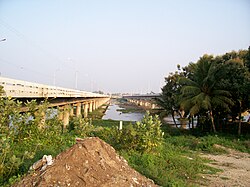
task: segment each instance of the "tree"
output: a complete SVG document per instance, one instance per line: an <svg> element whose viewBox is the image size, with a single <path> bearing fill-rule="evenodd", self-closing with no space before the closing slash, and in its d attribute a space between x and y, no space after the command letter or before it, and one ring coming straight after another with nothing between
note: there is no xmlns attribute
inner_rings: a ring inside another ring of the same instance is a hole
<svg viewBox="0 0 250 187"><path fill-rule="evenodd" d="M223 76L219 83L219 87L223 89L227 89L231 94L234 101L234 105L231 108L231 114L233 119L236 119L237 115L239 117L238 130L238 135L242 134L241 133L241 114L249 108L249 101L250 83L250 79L249 72L246 65L247 65L246 60L247 55L247 51L246 50L244 51L234 52L228 53L220 58L217 58L219 63L223 64L222 72ZM232 56L229 59L228 56Z"/></svg>
<svg viewBox="0 0 250 187"><path fill-rule="evenodd" d="M182 95L181 96L181 106L188 110L191 116L193 116L203 110L207 111L210 117L212 128L216 134L216 130L214 120L214 110L218 107L223 108L229 112L229 106L233 104L233 102L230 97L231 96L229 92L218 88L217 84L221 77L220 76L221 67L216 63L213 57L214 56L204 55L198 62L194 64L194 63L190 64L191 68L188 77L181 77L180 82L183 86L181 90Z"/></svg>
<svg viewBox="0 0 250 187"><path fill-rule="evenodd" d="M182 76L179 72L174 72L176 73L169 73L171 74L167 77L165 79L166 84L162 89L161 97L157 99L157 103L168 113L166 114L171 114L172 117L175 125L177 126L174 115L174 113L178 111L179 109L178 100L178 96L180 93L180 86L178 83L179 78Z"/></svg>

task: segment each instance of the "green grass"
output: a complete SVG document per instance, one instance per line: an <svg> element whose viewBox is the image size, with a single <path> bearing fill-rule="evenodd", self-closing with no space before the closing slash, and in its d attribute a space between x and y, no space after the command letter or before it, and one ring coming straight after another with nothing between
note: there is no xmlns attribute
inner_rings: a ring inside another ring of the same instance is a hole
<svg viewBox="0 0 250 187"><path fill-rule="evenodd" d="M96 127L107 127L109 128L114 127L118 127L120 123L120 121L112 120L108 119L108 120L97 119L93 119L92 122L92 124ZM125 126L131 123L130 121L123 121L123 127L125 124Z"/></svg>
<svg viewBox="0 0 250 187"><path fill-rule="evenodd" d="M104 115L108 106L109 105L102 105L104 106L100 107L97 109L88 114L88 118L98 119L102 119L102 118Z"/></svg>
<svg viewBox="0 0 250 187"><path fill-rule="evenodd" d="M196 135L192 135L192 131L184 130L182 129L172 128L166 125L164 125L162 129L165 133L165 139L170 143L176 146L180 146L187 149L195 151L200 151L217 154L223 153L227 152L224 150L213 145L217 144L226 147L238 150L238 151L250 153L250 141L249 136L241 136L239 137L235 135L225 134L211 134L207 133L205 134L201 134L193 133Z"/></svg>
<svg viewBox="0 0 250 187"><path fill-rule="evenodd" d="M161 147L151 153L145 153L141 154L137 152L133 151L125 152L127 151L121 151L122 156L126 158L131 166L144 175L154 180L158 185L165 186L196 186L197 182L201 179L201 174L207 174L205 173L213 174L220 170L205 165L205 163L209 161L201 158L194 153L186 150L181 148L183 147L176 146L166 141L165 141Z"/></svg>
<svg viewBox="0 0 250 187"><path fill-rule="evenodd" d="M156 184L163 186L198 186L205 180L201 176L204 174L214 174L221 170L205 165L210 161L199 156L199 153L204 152L215 154L227 153L224 149L219 148L213 145L217 144L236 149L240 151L249 152L249 141L248 137L239 137L230 135L216 134L218 135L211 134L207 134L196 136L192 135L191 131L181 130L163 126L162 129L164 132L164 141L162 145L151 152L142 153L134 150L120 150L119 153L128 161L129 165L147 177L153 179ZM110 126L116 126L120 123L110 120L100 121L98 127L102 126L105 128L99 134L101 138L112 145L112 138L109 138L112 133Z"/></svg>
<svg viewBox="0 0 250 187"><path fill-rule="evenodd" d="M224 149L219 148L213 145L218 144L241 151L250 153L250 141L248 136L238 136L222 134L202 134L195 131L190 131L182 129L172 128L164 124L161 128L164 133L163 143L159 147L155 148L151 151L145 152L141 152L130 149L126 150L122 149L118 152L130 163L128 164L147 177L153 179L156 184L163 186L198 186L202 180L202 174L214 174L220 170L205 165L210 161L206 159L199 157L199 152L206 152L216 154L226 153ZM41 145L38 146L36 150L32 151L35 155L30 159L26 159L14 175L10 177L6 185L12 184L16 179L20 179L20 175L24 174L33 163L41 158L45 154L50 154L54 157L59 153L74 144L76 135L82 137L77 133L78 131L65 132L61 134L58 127L56 128L56 120L50 124L54 124L57 131L54 130L46 132L49 135L41 135ZM114 147L120 147L114 144L114 129L118 128L120 122L113 120L101 120L100 118L103 114L106 108L102 108L93 112L88 116L92 118L91 123L94 127L89 134L91 136L97 136L113 146ZM21 145L24 142L16 142L16 146L13 148L14 152L20 154L27 148ZM124 128L132 122L123 121ZM26 143L37 145L35 143L29 142ZM76 125L79 120L75 120Z"/></svg>

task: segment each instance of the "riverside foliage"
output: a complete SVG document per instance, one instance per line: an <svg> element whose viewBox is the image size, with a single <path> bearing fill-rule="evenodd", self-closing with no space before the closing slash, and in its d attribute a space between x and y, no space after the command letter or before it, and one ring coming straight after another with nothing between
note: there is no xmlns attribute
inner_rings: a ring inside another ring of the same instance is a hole
<svg viewBox="0 0 250 187"><path fill-rule="evenodd" d="M20 113L21 103L8 98L1 98L0 101L0 162L0 186L9 186L27 172L30 166L45 154L55 156L59 153L75 143L75 137L97 136L109 143L118 150L120 154L126 158L131 166L141 173L152 179L158 184L162 186L191 186L198 183L196 182L201 179L201 174L212 174L218 170L205 165L206 160L202 159L198 156L197 151L221 152L213 149L213 144L220 144L244 151L249 151L249 140L243 138L212 136L195 137L189 133L185 135L178 129L168 129L166 125L162 125L158 117L147 114L142 121L134 124L125 121L123 130L118 130L119 121L72 118L67 129L62 130L62 122L55 116L44 120L43 113L50 117L50 110L47 110L47 102L39 106L33 101L26 104L30 111L26 113Z"/></svg>
<svg viewBox="0 0 250 187"><path fill-rule="evenodd" d="M188 66L182 68L182 70L178 64L178 71L172 73L167 77L165 79L166 84L162 89L162 95L158 102L165 110L166 112L174 117L177 112L182 120L189 119L191 122L194 117L197 117L198 121L197 126L204 131L211 131L215 132L218 130L225 131L229 125L233 126L236 124L238 125L236 133L241 134L242 118L241 114L250 110L250 46L248 50L241 50L237 52L233 51L220 56L204 55L195 63L191 62Z"/></svg>

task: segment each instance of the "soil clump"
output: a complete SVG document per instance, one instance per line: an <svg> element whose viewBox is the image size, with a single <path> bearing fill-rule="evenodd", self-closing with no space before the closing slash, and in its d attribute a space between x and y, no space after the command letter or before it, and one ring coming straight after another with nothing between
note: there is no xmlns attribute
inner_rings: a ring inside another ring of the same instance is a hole
<svg viewBox="0 0 250 187"><path fill-rule="evenodd" d="M152 187L156 186L153 181L147 178L128 166L127 161L116 153L113 147L112 147L97 137L93 137L78 141L77 143L67 150L59 154L54 160L53 165L49 166L43 171L36 171L23 178L24 179L13 186L17 187L50 186L52 187L77 186L85 187L83 186L94 187L109 187L113 186L120 187L126 187L145 186Z"/></svg>

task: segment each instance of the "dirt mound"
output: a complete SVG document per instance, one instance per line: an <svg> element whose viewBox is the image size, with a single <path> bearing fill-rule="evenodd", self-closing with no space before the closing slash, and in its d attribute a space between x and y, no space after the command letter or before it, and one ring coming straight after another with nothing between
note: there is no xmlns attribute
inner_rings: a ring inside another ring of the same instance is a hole
<svg viewBox="0 0 250 187"><path fill-rule="evenodd" d="M130 186L128 187L137 186L156 186L152 180L146 178L130 167L128 166L127 162L123 158L116 154L114 148L98 138L93 137L91 138L87 138L81 141L74 145L69 149L63 152L56 157L52 166L48 166L45 171L38 171L27 176L15 186L18 187L45 186L82 186L86 186L90 187L99 186L107 187L114 186L119 187Z"/></svg>

